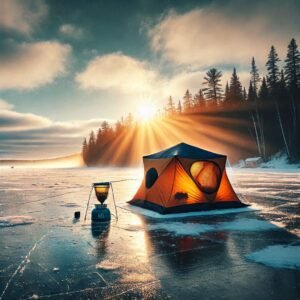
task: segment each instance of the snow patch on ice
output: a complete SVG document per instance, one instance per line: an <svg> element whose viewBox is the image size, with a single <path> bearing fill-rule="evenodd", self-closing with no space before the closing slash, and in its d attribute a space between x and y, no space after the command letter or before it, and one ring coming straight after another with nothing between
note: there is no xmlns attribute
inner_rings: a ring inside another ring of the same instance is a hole
<svg viewBox="0 0 300 300"><path fill-rule="evenodd" d="M178 235L189 235L191 236L209 232L224 231L246 231L251 232L256 231L271 230L275 230L279 228L266 221L254 219L240 219L240 220L229 222L224 222L212 225L207 224L191 223L173 222L156 224L148 225L148 230L165 230L174 233Z"/></svg>
<svg viewBox="0 0 300 300"><path fill-rule="evenodd" d="M105 260L101 262L96 265L97 270L98 269L107 270L115 270L120 268L120 265L117 263L109 260Z"/></svg>
<svg viewBox="0 0 300 300"><path fill-rule="evenodd" d="M259 263L276 268L300 269L300 246L282 245L273 245L253 253L246 256L246 258L255 262Z"/></svg>
<svg viewBox="0 0 300 300"><path fill-rule="evenodd" d="M246 212L251 212L256 211L261 209L262 208L256 205L251 205L251 207L236 208L228 209L224 209L205 211L197 211L193 212L181 213L166 214L164 215L157 212L146 209L128 204L123 204L125 205L119 205L118 207L122 209L131 211L131 212L143 215L148 217L162 219L166 219L183 218L197 216L204 216L219 215L230 214Z"/></svg>
<svg viewBox="0 0 300 300"><path fill-rule="evenodd" d="M173 223L168 223L156 224L148 225L148 229L151 230L164 230L175 233L175 234L180 235L197 235L199 234L213 231L217 231L217 226L215 225L199 224L191 223L171 222Z"/></svg>
<svg viewBox="0 0 300 300"><path fill-rule="evenodd" d="M255 231L268 230L279 229L273 224L263 220L251 219L241 219L236 221L230 222L228 222L220 224L221 229L225 230L238 231Z"/></svg>
<svg viewBox="0 0 300 300"><path fill-rule="evenodd" d="M0 227L7 227L21 225L26 225L34 223L35 219L31 217L27 216L8 216L4 217L0 217Z"/></svg>

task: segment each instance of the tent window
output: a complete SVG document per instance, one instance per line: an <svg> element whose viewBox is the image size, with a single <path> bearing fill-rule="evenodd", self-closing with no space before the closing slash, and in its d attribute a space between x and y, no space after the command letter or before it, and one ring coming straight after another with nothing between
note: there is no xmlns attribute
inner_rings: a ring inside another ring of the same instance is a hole
<svg viewBox="0 0 300 300"><path fill-rule="evenodd" d="M208 161L195 161L191 166L190 171L192 176L198 185L202 192L207 193L213 193L217 191L219 187L221 179L221 172L220 168L216 163Z"/></svg>
<svg viewBox="0 0 300 300"><path fill-rule="evenodd" d="M148 189L152 187L156 181L158 177L158 174L156 169L155 168L151 168L147 171L146 176L146 181L145 179L146 188Z"/></svg>

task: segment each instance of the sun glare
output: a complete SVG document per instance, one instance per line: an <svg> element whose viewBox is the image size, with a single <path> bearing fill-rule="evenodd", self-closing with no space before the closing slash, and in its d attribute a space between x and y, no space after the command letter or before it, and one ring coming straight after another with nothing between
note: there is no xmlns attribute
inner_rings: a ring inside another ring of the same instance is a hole
<svg viewBox="0 0 300 300"><path fill-rule="evenodd" d="M154 118L156 113L156 109L153 103L144 103L140 104L137 111L139 119L143 120L144 121L149 121Z"/></svg>

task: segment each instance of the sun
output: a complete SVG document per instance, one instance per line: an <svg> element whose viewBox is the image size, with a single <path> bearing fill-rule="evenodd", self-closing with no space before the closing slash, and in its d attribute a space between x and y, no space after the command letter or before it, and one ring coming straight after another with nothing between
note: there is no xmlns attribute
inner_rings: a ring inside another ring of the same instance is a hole
<svg viewBox="0 0 300 300"><path fill-rule="evenodd" d="M145 103L141 103L138 107L137 113L140 120L141 119L143 121L149 121L155 117L156 113L156 109L154 104L149 102L143 102Z"/></svg>

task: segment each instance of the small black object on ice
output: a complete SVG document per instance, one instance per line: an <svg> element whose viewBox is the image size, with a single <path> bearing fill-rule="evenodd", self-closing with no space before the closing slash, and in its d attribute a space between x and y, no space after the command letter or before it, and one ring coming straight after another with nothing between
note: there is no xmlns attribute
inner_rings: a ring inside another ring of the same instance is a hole
<svg viewBox="0 0 300 300"><path fill-rule="evenodd" d="M74 214L74 218L77 219L81 218L80 217L80 211L76 211Z"/></svg>

